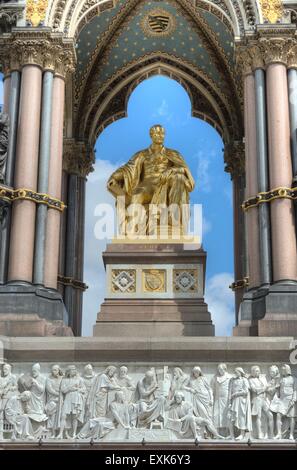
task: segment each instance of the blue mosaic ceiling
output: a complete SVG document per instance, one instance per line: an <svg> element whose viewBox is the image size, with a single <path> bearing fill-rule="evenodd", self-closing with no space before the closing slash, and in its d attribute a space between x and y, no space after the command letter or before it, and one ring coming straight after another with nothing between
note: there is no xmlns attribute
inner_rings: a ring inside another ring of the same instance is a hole
<svg viewBox="0 0 297 470"><path fill-rule="evenodd" d="M167 0L162 1L145 1L140 3L124 21L114 36L112 42L105 47L99 73L94 77L99 87L128 63L133 62L141 57L154 52L166 53L184 60L201 70L220 86L222 79L209 50L203 41L203 35L199 32L199 28L189 18L183 11L178 2ZM78 37L77 46L78 61L77 74L77 83L82 81L97 54L97 50L102 46L102 39L116 16L121 14L121 10L125 7L127 0L119 0L115 8L105 12L96 17L87 25L83 29ZM164 10L175 18L175 28L170 34L162 36L152 36L143 30L142 21L147 14L156 8ZM211 29L213 37L217 39L231 67L233 60L233 36L226 26L213 14L204 10L197 9Z"/></svg>

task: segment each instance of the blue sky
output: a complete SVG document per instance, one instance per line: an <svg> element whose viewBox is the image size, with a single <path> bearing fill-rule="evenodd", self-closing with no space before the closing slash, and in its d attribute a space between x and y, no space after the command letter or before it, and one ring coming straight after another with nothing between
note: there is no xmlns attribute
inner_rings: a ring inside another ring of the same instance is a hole
<svg viewBox="0 0 297 470"><path fill-rule="evenodd" d="M196 188L191 197L191 203L202 203L204 224L203 245L208 254L207 271L206 298L216 326L216 334L222 336L231 334L234 321L233 295L228 286L233 280L233 231L232 208L232 187L229 175L224 172L223 153L223 143L217 132L208 124L191 116L191 102L184 88L176 82L165 77L153 77L141 83L133 92L128 103L128 117L115 122L106 128L97 140L95 172L89 176L87 185L86 216L85 282L90 286L85 296L84 303L83 335L92 335L92 327L105 295L105 275L101 255L107 242L95 239L94 228L98 218L95 214L95 207L102 202L113 203L113 199L107 192L105 188L108 177L119 165L126 162L135 152L150 145L149 128L156 123L161 123L166 129L166 146L178 150L186 160L196 181ZM0 103L3 103L3 87L0 81Z"/></svg>

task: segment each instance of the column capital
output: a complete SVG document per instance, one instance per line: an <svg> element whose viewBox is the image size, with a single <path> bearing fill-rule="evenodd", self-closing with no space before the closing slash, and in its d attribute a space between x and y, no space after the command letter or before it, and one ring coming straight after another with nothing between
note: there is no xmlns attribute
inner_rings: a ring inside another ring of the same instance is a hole
<svg viewBox="0 0 297 470"><path fill-rule="evenodd" d="M231 174L231 179L233 180L237 177L244 175L245 171L245 146L244 142L238 141L234 141L234 142L226 144L224 153L225 169L226 172Z"/></svg>
<svg viewBox="0 0 297 470"><path fill-rule="evenodd" d="M74 139L65 139L64 142L63 165L63 170L70 174L74 174L81 177L87 177L89 173L94 171L93 165L95 162L95 153L93 149L85 142L81 141L77 141Z"/></svg>
<svg viewBox="0 0 297 470"><path fill-rule="evenodd" d="M73 40L64 38L63 34L59 33L52 33L50 29L40 29L16 28L9 34L3 35L0 39L0 59L7 71L19 70L26 65L37 65L43 70L51 70L64 78L67 74L74 72L76 61L76 54Z"/></svg>

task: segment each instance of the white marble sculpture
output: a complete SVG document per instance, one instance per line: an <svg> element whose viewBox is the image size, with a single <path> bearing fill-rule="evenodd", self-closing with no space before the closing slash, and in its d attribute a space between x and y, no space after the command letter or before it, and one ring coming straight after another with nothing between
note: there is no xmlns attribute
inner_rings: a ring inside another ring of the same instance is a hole
<svg viewBox="0 0 297 470"><path fill-rule="evenodd" d="M60 407L58 421L60 429L59 438L63 438L64 429L66 432L66 436L69 437L69 431L72 430L72 438L76 438L78 423L84 424L84 407L86 390L83 379L79 375L76 366L72 365L67 368L66 375L62 380L61 384L60 403Z"/></svg>
<svg viewBox="0 0 297 470"><path fill-rule="evenodd" d="M213 417L214 426L221 432L226 433L229 428L228 409L228 401L230 380L232 375L228 373L227 365L223 363L218 365L217 370L217 374L213 378L211 383L213 391L214 400Z"/></svg>
<svg viewBox="0 0 297 470"><path fill-rule="evenodd" d="M294 440L294 431L296 418L297 414L296 411L297 393L296 378L293 377L291 371L291 367L286 364L281 367L281 376L279 390L275 395L270 405L271 411L277 414L277 432L276 439L282 439L282 429L283 419L287 418L289 422L289 439Z"/></svg>
<svg viewBox="0 0 297 470"><path fill-rule="evenodd" d="M51 373L46 381L45 387L46 393L46 403L45 410L48 417L47 424L47 428L50 430L52 439L56 436L56 433L59 429L59 425L58 420L61 389L61 384L63 376L63 373L59 365L54 365L51 369Z"/></svg>
<svg viewBox="0 0 297 470"><path fill-rule="evenodd" d="M255 434L258 439L263 439L264 435L262 429L262 422L263 414L266 418L268 427L268 436L271 440L274 434L273 417L272 413L269 408L269 401L267 395L268 384L265 376L261 375L261 370L259 366L253 366L251 369L251 376L249 379L250 388L251 392L251 403L252 409L251 411L252 415L255 419Z"/></svg>
<svg viewBox="0 0 297 470"><path fill-rule="evenodd" d="M251 406L250 401L250 389L249 382L245 373L241 367L237 367L235 370L235 376L230 380L229 395L229 412L230 428L231 438L235 439L235 429L241 432L236 438L236 440L240 440L244 439L246 432L252 432Z"/></svg>
<svg viewBox="0 0 297 470"><path fill-rule="evenodd" d="M120 365L97 366L89 364L63 365L14 365L13 374L11 365L3 364L0 380L0 439L26 441L36 439L96 440L121 441L155 439L162 441L174 440L232 439L236 440L261 439L267 440L294 439L297 413L297 383L289 365L271 365L249 366L251 373L247 375L241 366L221 363L217 365L188 365L169 367L165 364L128 366Z"/></svg>

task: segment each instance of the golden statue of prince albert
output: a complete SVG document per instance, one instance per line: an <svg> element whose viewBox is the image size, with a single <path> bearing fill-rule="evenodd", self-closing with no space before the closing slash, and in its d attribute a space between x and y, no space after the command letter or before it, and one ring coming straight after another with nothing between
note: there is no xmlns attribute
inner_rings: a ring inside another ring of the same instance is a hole
<svg viewBox="0 0 297 470"><path fill-rule="evenodd" d="M155 125L150 130L150 135L152 142L150 147L137 153L124 165L115 171L108 180L107 187L114 197L125 196L125 204L126 208L133 204L140 204L145 207L146 213L151 205L162 207L174 207L179 209L178 214L179 218L188 211L184 209L189 206L189 193L193 191L195 183L191 173L183 157L175 150L168 149L164 146L165 130L161 125ZM172 216L168 220L168 226L177 225L176 216ZM180 227L185 227L187 222L179 220ZM146 234L150 233L147 223ZM181 232L185 232L185 228Z"/></svg>

